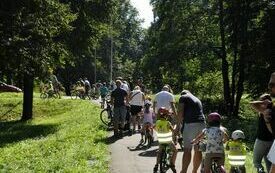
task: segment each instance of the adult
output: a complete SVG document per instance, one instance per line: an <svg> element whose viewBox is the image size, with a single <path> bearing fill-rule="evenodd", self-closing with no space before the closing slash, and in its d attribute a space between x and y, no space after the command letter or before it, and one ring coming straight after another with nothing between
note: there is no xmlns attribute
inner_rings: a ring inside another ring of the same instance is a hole
<svg viewBox="0 0 275 173"><path fill-rule="evenodd" d="M269 119L267 120L270 120L268 124L269 128L273 135L274 138L275 136L275 103L274 105L275 99L275 72L273 73L272 73L268 86L270 90L272 98L272 102L273 102L271 109L270 117L266 117ZM268 159L272 162L272 167L271 165L270 173L275 173L275 139L273 143L273 144L270 150L268 155Z"/></svg>
<svg viewBox="0 0 275 173"><path fill-rule="evenodd" d="M135 133L136 128L136 124L138 120L138 124L140 127L140 121L139 123L140 117L140 115L139 115L144 105L145 97L144 93L141 91L139 86L135 86L133 91L130 92L129 99L130 106L131 118L131 122L133 126L132 132Z"/></svg>
<svg viewBox="0 0 275 173"><path fill-rule="evenodd" d="M271 132L267 128L263 113L259 113L258 121L258 125L257 134L256 140L254 144L253 155L253 162L254 166L257 170L257 172L264 172L264 168L262 165L262 159L264 158L266 166L267 171L269 172L271 165L271 163L267 158L268 153L272 145L273 141L273 137ZM260 97L260 101L263 102L266 100L272 101L271 100L271 98L269 94L264 94ZM260 110L257 107L257 102L252 102L252 108L253 106L256 110Z"/></svg>
<svg viewBox="0 0 275 173"><path fill-rule="evenodd" d="M155 95L155 98L153 104L153 110L156 116L159 109L159 108L164 107L171 112L174 112L172 113L176 114L175 101L174 96L173 94L169 92L169 87L166 85L164 85L161 91Z"/></svg>
<svg viewBox="0 0 275 173"><path fill-rule="evenodd" d="M275 140L270 150L268 155L268 159L270 160L272 164L271 168L269 172L271 173L275 173Z"/></svg>
<svg viewBox="0 0 275 173"><path fill-rule="evenodd" d="M85 93L87 96L90 90L91 90L91 86L89 81L85 76L84 80L85 92Z"/></svg>
<svg viewBox="0 0 275 173"><path fill-rule="evenodd" d="M122 89L121 88L122 81L118 80L116 82L116 89L112 91L111 96L111 104L113 105L114 117L114 136L118 137L119 133L120 134L122 138L122 136L125 123L126 115L127 111L126 106L127 103L128 105L128 95L126 91Z"/></svg>
<svg viewBox="0 0 275 173"><path fill-rule="evenodd" d="M145 93L145 85L143 83L142 78L140 78L137 80L137 84L140 88L143 93Z"/></svg>
<svg viewBox="0 0 275 173"><path fill-rule="evenodd" d="M121 88L125 90L128 94L130 93L130 89L127 81L124 80L122 83Z"/></svg>
<svg viewBox="0 0 275 173"><path fill-rule="evenodd" d="M178 115L178 123L182 123L184 123L183 138L184 149L183 147L184 153L182 159L182 168L181 173L186 173L191 160L191 152L193 148L191 144L192 139L194 139L205 127L205 117L203 113L203 109L201 101L189 91L187 90L183 90L181 94L181 96L179 100ZM193 173L196 173L201 163L202 159L202 154L199 150L198 146L194 146L193 167ZM178 128L179 127L181 126L178 124Z"/></svg>
<svg viewBox="0 0 275 173"><path fill-rule="evenodd" d="M270 96L268 95L265 96L269 99L267 99L261 100L263 101L258 101L252 102L252 107L256 109L258 111L263 114L263 117L266 128L269 130L273 137L273 141L275 137L275 107L274 103L275 99L275 72L271 74L271 76L270 80L268 84L268 87L270 91ZM275 142L274 140L273 144L272 148L271 148L267 157L272 164L272 165L269 172L271 173L275 173L275 169L274 148Z"/></svg>
<svg viewBox="0 0 275 173"><path fill-rule="evenodd" d="M107 94L108 96L109 91L108 87L107 87L105 82L104 81L101 87L100 86L100 91L101 103L101 107L104 108L106 99Z"/></svg>

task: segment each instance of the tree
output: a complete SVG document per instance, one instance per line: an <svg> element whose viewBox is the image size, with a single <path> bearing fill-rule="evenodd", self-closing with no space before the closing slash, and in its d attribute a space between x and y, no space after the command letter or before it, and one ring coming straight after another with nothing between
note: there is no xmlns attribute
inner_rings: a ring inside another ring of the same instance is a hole
<svg viewBox="0 0 275 173"><path fill-rule="evenodd" d="M24 92L22 120L27 120L32 118L33 82L35 76L42 76L46 73L48 68L57 66L63 63L68 53L64 45L64 41L60 36L64 33L69 32L72 28L69 24L75 19L75 15L70 12L69 6L58 2L57 0L23 0L19 2L15 0L8 1L6 0L1 1L0 9L1 13L1 42L5 50L4 59L6 59L8 70L15 69L24 76Z"/></svg>

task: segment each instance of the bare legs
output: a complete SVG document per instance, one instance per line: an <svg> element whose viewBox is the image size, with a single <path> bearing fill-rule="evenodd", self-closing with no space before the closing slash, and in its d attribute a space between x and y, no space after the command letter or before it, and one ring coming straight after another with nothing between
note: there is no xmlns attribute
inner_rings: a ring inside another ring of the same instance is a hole
<svg viewBox="0 0 275 173"><path fill-rule="evenodd" d="M191 151L193 150L186 148L185 147L184 152L182 159L182 169L181 173L187 173L188 167L191 161L191 155L192 157ZM197 173L197 171L201 163L202 159L202 155L200 151L199 152L197 148L195 148L193 159L193 169L192 173Z"/></svg>

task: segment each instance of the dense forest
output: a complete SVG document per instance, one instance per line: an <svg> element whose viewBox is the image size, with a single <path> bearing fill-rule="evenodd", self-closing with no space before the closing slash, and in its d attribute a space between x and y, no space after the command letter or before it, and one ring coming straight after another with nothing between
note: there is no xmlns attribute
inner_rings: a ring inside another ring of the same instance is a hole
<svg viewBox="0 0 275 173"><path fill-rule="evenodd" d="M164 83L169 83L177 94L184 88L190 90L203 99L221 100L222 105L228 116L238 116L240 101L244 93L254 98L266 91L270 74L275 71L275 29L275 0L260 1L256 0L234 0L230 1L216 0L153 0L149 3L153 6L154 20L150 28L146 29L142 28L137 10L132 6L129 0L111 0L105 1L91 0L1 0L0 5L0 80L24 89L24 104L32 105L32 94L35 81L47 81L51 68L68 92L71 84L75 83L80 77L86 77L93 83L100 81L110 81L116 77L121 76L128 80L134 81L141 76L147 87L154 92L158 91ZM32 117L31 113L32 107L24 106L22 119L28 119Z"/></svg>

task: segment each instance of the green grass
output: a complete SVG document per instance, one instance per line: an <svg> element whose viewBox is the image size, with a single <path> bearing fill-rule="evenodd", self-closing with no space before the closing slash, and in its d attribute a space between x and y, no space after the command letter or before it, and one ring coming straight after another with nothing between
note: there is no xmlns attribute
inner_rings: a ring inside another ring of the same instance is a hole
<svg viewBox="0 0 275 173"><path fill-rule="evenodd" d="M99 114L100 108L87 101L79 100L62 99L50 100L41 100L35 94L34 103L34 119L24 123L19 121L22 109L22 105L15 106L22 101L22 94L7 94L2 93L0 96L0 159L0 172L21 172L19 173L30 172L86 172L103 173L108 172L108 154L107 146L104 142L107 133L100 125Z"/></svg>

